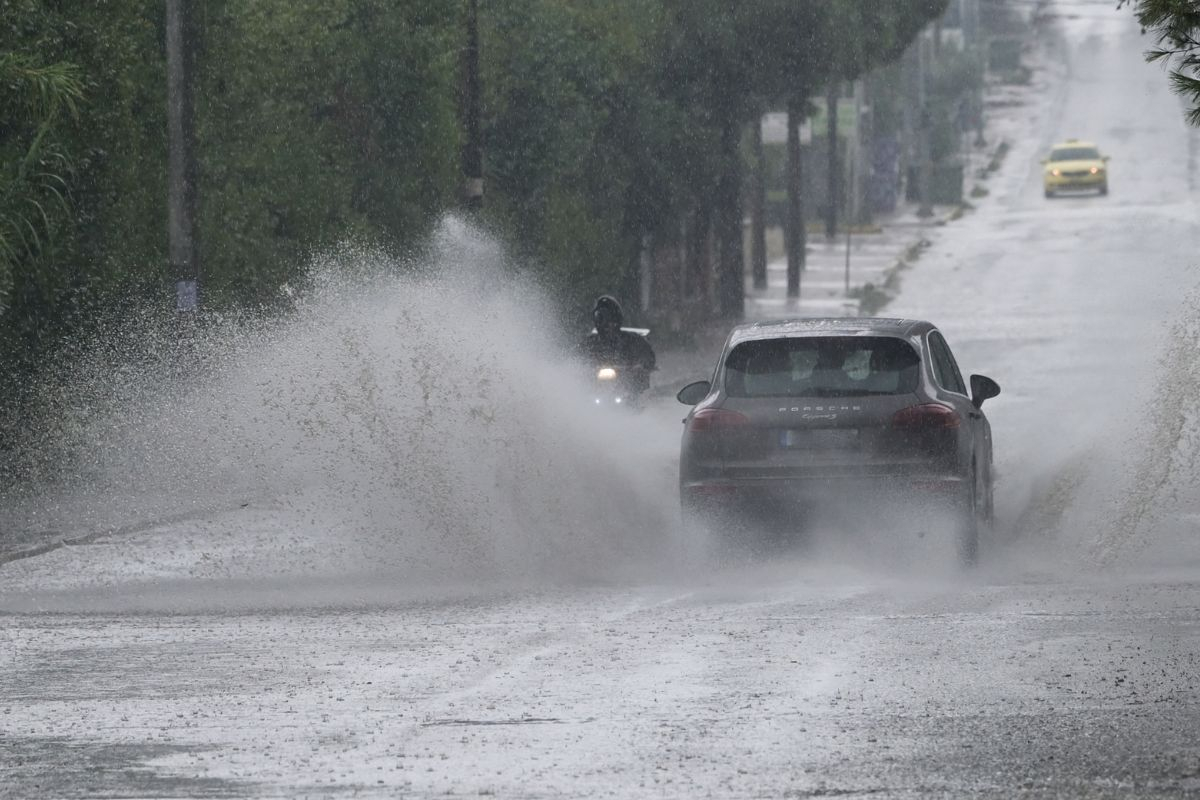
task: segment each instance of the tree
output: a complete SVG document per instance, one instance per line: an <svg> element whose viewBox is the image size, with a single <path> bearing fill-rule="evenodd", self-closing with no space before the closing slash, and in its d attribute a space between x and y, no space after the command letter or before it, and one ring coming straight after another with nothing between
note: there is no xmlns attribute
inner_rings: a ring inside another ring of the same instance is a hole
<svg viewBox="0 0 1200 800"><path fill-rule="evenodd" d="M304 278L312 252L346 239L366 238L401 247L420 239L440 213L454 204L459 178L459 130L456 105L461 25L459 4L428 0L397 3L380 0L212 0L207 4L196 111L201 193L200 233L210 302L256 304L277 298L279 285Z"/></svg>
<svg viewBox="0 0 1200 800"><path fill-rule="evenodd" d="M511 241L517 253L570 308L580 307L605 290L627 295L643 234L656 229L672 208L680 185L670 154L674 135L686 127L679 119L679 107L660 95L654 56L662 18L657 4L633 0L596 0L586 3L565 3L560 0L490 0L480 8L481 60L488 197L484 218Z"/></svg>
<svg viewBox="0 0 1200 800"><path fill-rule="evenodd" d="M0 55L0 113L6 121L0 136L0 152L3 169L0 173L0 316L7 310L10 293L17 278L28 280L31 276L17 274L22 270L37 270L39 259L69 214L67 177L73 166L57 140L62 114L76 117L83 92L78 67L66 62L43 65L30 56L10 51Z"/></svg>
<svg viewBox="0 0 1200 800"><path fill-rule="evenodd" d="M741 194L744 168L741 146L744 127L760 115L763 53L760 38L760 6L748 3L729 3L722 0L664 0L667 17L662 55L664 89L680 108L690 109L688 134L694 143L702 142L707 155L696 158L698 168L691 171L698 204L709 204L718 252L716 295L718 310L723 316L740 317L744 307L744 267Z"/></svg>
<svg viewBox="0 0 1200 800"><path fill-rule="evenodd" d="M909 44L927 24L944 13L949 0L897 0L883 4L873 0L765 0L757 8L755 37L761 57L760 93L786 105L790 116L807 115L811 97L834 83L856 79L859 75L899 58ZM800 274L804 264L805 223L800 180L802 175L798 142L789 142L788 191L788 295L799 296ZM789 120L789 139L795 135L800 120ZM836 159L831 157L830 170L835 169Z"/></svg>
<svg viewBox="0 0 1200 800"><path fill-rule="evenodd" d="M9 200L24 193L13 189L19 184L40 194L38 217L43 226L34 253L24 248L13 268L4 314L0 316L0 375L12 379L0 391L12 396L25 390L29 370L42 361L75 329L102 324L98 306L110 303L104 296L117 296L110 307L128 307L144 278L161 268L165 187L156 152L161 150L165 76L152 57L161 50L159 19L138 0L120 0L75 6L29 0L8 0L0 4L0 29L4 30L9 76L14 65L59 72L54 82L75 98L40 120L31 109L50 110L41 99L32 107L20 100L26 82L1 80L0 170L7 178ZM36 165L37 183L12 181L24 164ZM38 158L25 160L34 141Z"/></svg>
<svg viewBox="0 0 1200 800"><path fill-rule="evenodd" d="M1131 5L1134 9L1135 15L1144 30L1152 33L1158 46L1147 53L1147 61L1163 61L1174 64L1170 79L1176 92L1188 99L1192 107L1186 116L1191 125L1200 125L1200 6L1193 0L1120 0L1119 6Z"/></svg>

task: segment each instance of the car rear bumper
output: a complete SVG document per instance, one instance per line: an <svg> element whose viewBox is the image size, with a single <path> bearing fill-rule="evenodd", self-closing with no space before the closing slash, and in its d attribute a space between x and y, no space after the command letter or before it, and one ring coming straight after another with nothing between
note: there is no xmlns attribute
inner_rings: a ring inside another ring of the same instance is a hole
<svg viewBox="0 0 1200 800"><path fill-rule="evenodd" d="M738 513L758 508L851 507L864 504L884 508L902 504L953 504L966 495L969 485L967 479L958 474L918 473L875 475L827 475L798 478L715 479L685 482L680 485L681 502L688 508L709 511L728 511Z"/></svg>

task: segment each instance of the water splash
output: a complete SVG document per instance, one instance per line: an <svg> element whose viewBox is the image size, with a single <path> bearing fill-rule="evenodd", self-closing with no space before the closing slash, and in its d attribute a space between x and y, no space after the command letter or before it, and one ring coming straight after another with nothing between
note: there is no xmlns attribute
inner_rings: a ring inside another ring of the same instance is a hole
<svg viewBox="0 0 1200 800"><path fill-rule="evenodd" d="M37 447L63 465L55 480L6 505L9 531L18 523L73 533L193 517L193 529L219 527L227 537L252 537L272 543L254 568L274 574L385 570L411 578L602 577L613 570L659 558L675 524L674 461L678 432L649 415L595 416L576 371L564 357L563 336L544 294L515 275L497 242L453 217L443 222L420 261L402 262L376 249L344 246L313 261L312 287L295 298L292 312L274 320L219 319L194 336L187 371L178 369L179 350L159 325L122 337L120 347L94 351L77 366L70 390L54 406L57 423L42 427Z"/></svg>

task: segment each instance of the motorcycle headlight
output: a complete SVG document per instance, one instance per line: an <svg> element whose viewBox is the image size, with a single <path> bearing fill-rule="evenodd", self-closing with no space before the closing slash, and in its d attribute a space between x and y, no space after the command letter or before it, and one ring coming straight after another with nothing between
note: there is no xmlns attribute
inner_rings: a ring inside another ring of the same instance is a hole
<svg viewBox="0 0 1200 800"><path fill-rule="evenodd" d="M610 367L603 367L597 373L597 379L604 381L615 380L617 377L617 371Z"/></svg>

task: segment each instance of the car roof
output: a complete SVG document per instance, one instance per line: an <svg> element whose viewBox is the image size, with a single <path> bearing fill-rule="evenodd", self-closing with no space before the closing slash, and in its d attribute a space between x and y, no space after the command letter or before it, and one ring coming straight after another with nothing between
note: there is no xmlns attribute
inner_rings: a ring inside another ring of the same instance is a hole
<svg viewBox="0 0 1200 800"><path fill-rule="evenodd" d="M1086 147L1099 148L1094 142L1076 139L1070 139L1054 144L1051 149L1054 150L1067 148Z"/></svg>
<svg viewBox="0 0 1200 800"><path fill-rule="evenodd" d="M744 341L824 335L846 336L871 335L906 337L923 334L935 328L931 323L920 320L870 317L837 317L833 318L803 318L753 322L736 326L729 335L730 345L735 345Z"/></svg>

